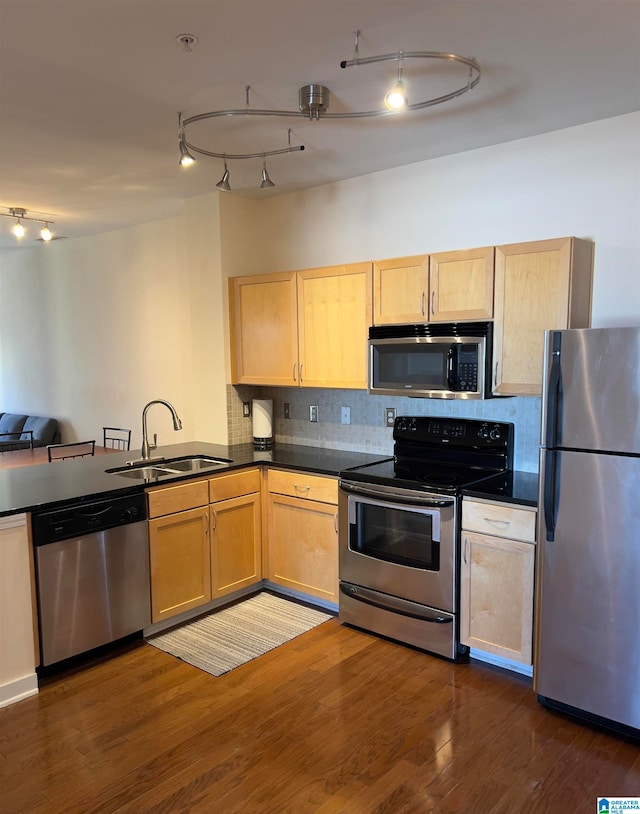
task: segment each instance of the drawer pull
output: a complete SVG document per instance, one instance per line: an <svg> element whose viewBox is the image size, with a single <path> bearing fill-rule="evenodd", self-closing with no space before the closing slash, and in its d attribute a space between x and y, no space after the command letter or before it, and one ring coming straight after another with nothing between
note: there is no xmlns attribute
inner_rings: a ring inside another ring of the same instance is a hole
<svg viewBox="0 0 640 814"><path fill-rule="evenodd" d="M306 486L302 485L294 484L294 489L298 492L302 492L306 494L308 494L311 488L310 486Z"/></svg>
<svg viewBox="0 0 640 814"><path fill-rule="evenodd" d="M511 525L511 521L507 520L498 519L487 517L482 518L487 522L495 526L502 528L506 528Z"/></svg>

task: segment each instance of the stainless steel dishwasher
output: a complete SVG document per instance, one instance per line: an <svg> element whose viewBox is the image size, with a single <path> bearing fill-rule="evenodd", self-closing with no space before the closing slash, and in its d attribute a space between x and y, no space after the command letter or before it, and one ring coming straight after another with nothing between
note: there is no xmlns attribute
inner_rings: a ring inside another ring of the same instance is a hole
<svg viewBox="0 0 640 814"><path fill-rule="evenodd" d="M45 667L140 631L150 624L150 578L146 502L144 493L102 499L98 501L73 503L51 511L34 513L31 518L35 553L41 665Z"/></svg>

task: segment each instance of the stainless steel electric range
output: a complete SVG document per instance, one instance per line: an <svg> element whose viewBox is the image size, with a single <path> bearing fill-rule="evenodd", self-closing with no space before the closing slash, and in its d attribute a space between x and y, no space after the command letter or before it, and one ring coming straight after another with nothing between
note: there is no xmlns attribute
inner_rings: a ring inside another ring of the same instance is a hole
<svg viewBox="0 0 640 814"><path fill-rule="evenodd" d="M464 489L481 484L497 496L506 491L512 466L514 439L514 424L470 419L401 416L394 421L394 457L374 464L339 473L339 524L340 574L339 619L344 622L454 660L468 651L460 645L458 624L461 495Z"/></svg>

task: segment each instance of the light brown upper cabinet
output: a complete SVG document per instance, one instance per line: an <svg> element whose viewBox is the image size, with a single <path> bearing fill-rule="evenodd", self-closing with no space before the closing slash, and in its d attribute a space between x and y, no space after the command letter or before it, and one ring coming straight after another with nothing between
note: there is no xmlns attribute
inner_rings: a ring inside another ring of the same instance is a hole
<svg viewBox="0 0 640 814"><path fill-rule="evenodd" d="M233 278L229 280L232 379L235 384L295 385L298 349L296 275L292 272L277 274Z"/></svg>
<svg viewBox="0 0 640 814"><path fill-rule="evenodd" d="M374 262L374 325L428 322L447 322L469 320L484 320L493 318L494 250L493 246L474 249L439 253L379 261Z"/></svg>
<svg viewBox="0 0 640 814"><path fill-rule="evenodd" d="M230 284L232 382L236 384L251 384L358 389L367 389L367 342L372 310L371 262L269 275L232 278Z"/></svg>
<svg viewBox="0 0 640 814"><path fill-rule="evenodd" d="M550 329L583 328L590 326L593 255L593 242L568 236L557 239L500 246L496 247L493 393L504 395L540 395L542 388L542 375L544 331Z"/></svg>

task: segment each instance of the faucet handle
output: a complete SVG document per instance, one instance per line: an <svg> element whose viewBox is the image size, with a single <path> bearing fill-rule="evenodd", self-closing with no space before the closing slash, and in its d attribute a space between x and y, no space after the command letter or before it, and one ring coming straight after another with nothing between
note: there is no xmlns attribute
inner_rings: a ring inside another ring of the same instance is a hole
<svg viewBox="0 0 640 814"><path fill-rule="evenodd" d="M157 433L154 433L153 438L153 442L154 443L150 444L150 449L156 449L158 445L157 440L158 438Z"/></svg>

